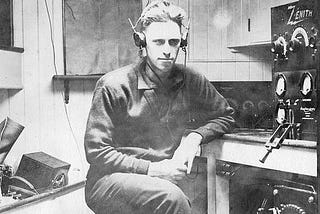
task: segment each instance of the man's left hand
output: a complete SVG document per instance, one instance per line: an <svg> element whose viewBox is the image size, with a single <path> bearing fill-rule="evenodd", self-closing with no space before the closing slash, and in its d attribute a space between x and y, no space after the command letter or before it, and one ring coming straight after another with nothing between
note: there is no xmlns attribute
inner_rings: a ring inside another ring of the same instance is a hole
<svg viewBox="0 0 320 214"><path fill-rule="evenodd" d="M193 162L194 159L196 155L200 148L200 144L202 139L202 137L199 133L192 132L185 137L182 138L182 139L179 146L176 150L174 154L172 159L177 162L182 164L186 164L187 168L187 174L190 174Z"/></svg>

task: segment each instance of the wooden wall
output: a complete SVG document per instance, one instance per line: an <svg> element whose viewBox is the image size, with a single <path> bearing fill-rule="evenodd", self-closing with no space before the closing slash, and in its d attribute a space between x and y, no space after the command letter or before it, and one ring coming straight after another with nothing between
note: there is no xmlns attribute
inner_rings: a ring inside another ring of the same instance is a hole
<svg viewBox="0 0 320 214"><path fill-rule="evenodd" d="M214 81L271 81L271 70L272 66L271 55L268 47L262 45L246 47L240 45L247 44L251 41L256 41L266 43L265 38L270 40L271 36L270 26L271 22L270 12L270 8L276 6L295 1L293 0L203 0L199 1L191 0L175 0L171 2L179 5L186 10L191 20L191 28L189 40L188 54L188 65L194 67L206 75L209 80ZM251 36L243 30L239 32L239 28L241 24L246 24L247 18L251 18ZM240 47L235 50L227 46L235 46L232 44L236 44Z"/></svg>
<svg viewBox="0 0 320 214"><path fill-rule="evenodd" d="M7 157L6 162L14 166L18 165L22 154L37 151L43 151L60 159L72 164L71 172L79 171L79 177L84 178L88 166L85 159L83 145L83 139L87 116L91 102L92 94L95 84L94 80L78 80L70 81L70 103L65 106L63 95L63 81L52 81L52 76L57 73L63 74L62 12L62 5L61 0L46 0L52 25L51 31L47 13L45 0L14 0L15 45L24 49L22 60L23 84L23 90L14 90L0 89L0 121L7 116L24 125L25 129L15 144ZM217 11L227 11L231 13L232 2L239 0L203 0L199 1L193 0L177 0L173 1L186 9L192 20L191 26L188 64L202 72L211 80L231 80L235 81L246 80L271 80L271 65L269 60L265 58L254 57L260 55L264 56L264 50L252 50L236 53L227 48L228 39L227 35L231 33L233 29L215 25L212 19ZM281 4L289 2L288 0L271 0L273 4ZM53 56L53 46L51 42L52 35L55 51Z"/></svg>
<svg viewBox="0 0 320 214"><path fill-rule="evenodd" d="M70 177L72 181L85 179L85 174L88 166L85 159L83 145L83 139L85 126L95 82L85 81L76 81L70 83L71 92L70 93L70 104L64 106L63 89L63 82L52 82L52 76L57 73L63 75L62 10L62 1L52 0L14 0L14 18L15 46L24 48L22 60L23 86L23 90L10 90L0 89L0 121L7 116L20 123L26 127L11 150L5 161L8 164L12 165L16 168L20 161L22 154L37 151L42 151L47 153L71 164L70 175L77 175ZM30 213L62 213L71 209L75 211L70 213L90 213L84 202L83 191L80 191L72 200L56 203L54 209L48 208L30 209ZM46 2L47 4L52 26L51 32L46 6ZM66 114L67 110L73 132L71 131ZM55 51L55 58L53 54L53 47L51 41L51 34L53 39Z"/></svg>

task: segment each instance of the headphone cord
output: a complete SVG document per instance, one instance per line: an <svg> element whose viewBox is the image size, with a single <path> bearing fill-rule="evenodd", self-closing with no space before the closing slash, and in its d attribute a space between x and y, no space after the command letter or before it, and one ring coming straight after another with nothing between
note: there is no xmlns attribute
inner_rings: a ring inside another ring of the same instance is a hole
<svg viewBox="0 0 320 214"><path fill-rule="evenodd" d="M184 53L184 66L186 69L187 55L187 51L185 45L183 48L182 46L182 50Z"/></svg>

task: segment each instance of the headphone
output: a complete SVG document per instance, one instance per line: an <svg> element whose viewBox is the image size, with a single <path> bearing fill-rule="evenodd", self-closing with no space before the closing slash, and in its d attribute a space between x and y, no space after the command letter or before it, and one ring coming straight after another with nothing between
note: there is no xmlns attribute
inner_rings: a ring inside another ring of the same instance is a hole
<svg viewBox="0 0 320 214"><path fill-rule="evenodd" d="M140 21L142 17L141 15L134 26L129 17L128 20L130 24L133 31L133 38L136 46L140 48L145 48L146 46L146 41L145 34L142 32L137 32L135 29L137 25ZM181 25L188 31L185 33L183 33L180 44L180 48L184 49L187 47L188 43L188 41L187 41L190 25L190 19L188 20L188 24L187 26Z"/></svg>
<svg viewBox="0 0 320 214"><path fill-rule="evenodd" d="M140 48L145 48L146 46L146 41L145 34L141 32L137 32L132 24L131 20L129 18L129 21L131 25L133 32L133 38L136 46ZM187 39L188 37L189 27L187 27L186 26L187 32L188 33L184 33L182 36L180 44L180 47L183 48L187 47L188 43ZM190 20L188 23L188 26L189 26Z"/></svg>

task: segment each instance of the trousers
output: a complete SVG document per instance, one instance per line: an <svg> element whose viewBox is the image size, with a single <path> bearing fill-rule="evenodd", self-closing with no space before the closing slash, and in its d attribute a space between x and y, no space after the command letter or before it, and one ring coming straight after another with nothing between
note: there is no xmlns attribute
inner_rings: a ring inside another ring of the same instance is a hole
<svg viewBox="0 0 320 214"><path fill-rule="evenodd" d="M147 175L124 173L112 173L114 174L104 176L97 181L91 183L90 178L86 185L85 190L86 204L97 214L149 214L153 213L158 214L191 214L191 205L188 198L178 186L166 180L160 178L147 176Z"/></svg>

